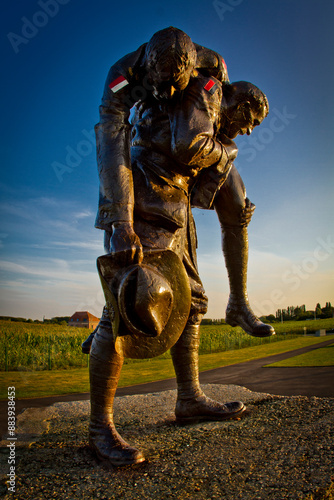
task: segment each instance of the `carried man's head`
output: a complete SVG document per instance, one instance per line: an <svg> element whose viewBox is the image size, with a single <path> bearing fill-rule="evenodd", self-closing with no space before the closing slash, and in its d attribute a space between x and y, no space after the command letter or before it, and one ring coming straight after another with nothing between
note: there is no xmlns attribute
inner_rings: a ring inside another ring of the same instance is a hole
<svg viewBox="0 0 334 500"><path fill-rule="evenodd" d="M175 91L181 91L185 89L189 82L192 73L195 67L197 55L195 47L189 36L181 30L173 27L169 27L154 34L146 46L145 57L146 69L149 76L149 80L153 87L153 95L159 99L168 99L172 97Z"/></svg>
<svg viewBox="0 0 334 500"><path fill-rule="evenodd" d="M241 81L223 85L223 92L225 101L222 107L222 113L223 133L231 139L235 138L238 134L242 135L246 134L249 135L253 131L254 127L260 125L264 118L268 115L269 109L268 101L264 93L258 87L248 82Z"/></svg>

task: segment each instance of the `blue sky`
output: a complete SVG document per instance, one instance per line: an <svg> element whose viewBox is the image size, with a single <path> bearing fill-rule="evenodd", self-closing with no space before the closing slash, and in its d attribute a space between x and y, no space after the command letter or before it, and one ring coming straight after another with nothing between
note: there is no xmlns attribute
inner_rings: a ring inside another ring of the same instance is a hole
<svg viewBox="0 0 334 500"><path fill-rule="evenodd" d="M109 67L121 57L148 40L156 30L172 25L186 31L194 41L217 51L225 58L231 80L247 80L256 84L268 95L271 113L251 137L238 137L239 154L236 163L246 185L248 196L258 206L249 227L250 252L248 286L251 303L257 314L268 314L284 306L305 304L310 310L319 302L334 301L333 284L333 137L334 131L333 68L334 52L333 27L334 3L330 0L253 0L141 2L115 2L104 0L28 0L11 2L7 0L1 21L1 54L3 63L1 139L2 173L0 183L0 263L1 293L0 314L38 318L73 314L77 310L88 310L98 316L104 302L96 270L96 258L103 253L103 233L93 228L98 196L98 185L93 128L98 119L98 108ZM200 271L209 299L208 317L223 318L228 295L228 282L220 245L220 231L215 212L195 210L199 242L198 257ZM59 174L59 164L64 165L67 170Z"/></svg>

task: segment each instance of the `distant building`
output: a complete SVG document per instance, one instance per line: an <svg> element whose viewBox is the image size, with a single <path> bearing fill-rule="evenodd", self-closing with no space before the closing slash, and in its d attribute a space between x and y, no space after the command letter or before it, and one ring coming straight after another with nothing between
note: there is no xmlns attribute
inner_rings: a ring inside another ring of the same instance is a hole
<svg viewBox="0 0 334 500"><path fill-rule="evenodd" d="M98 318L87 311L82 311L80 312L76 312L73 314L69 320L68 325L82 328L95 329L99 322L99 318Z"/></svg>

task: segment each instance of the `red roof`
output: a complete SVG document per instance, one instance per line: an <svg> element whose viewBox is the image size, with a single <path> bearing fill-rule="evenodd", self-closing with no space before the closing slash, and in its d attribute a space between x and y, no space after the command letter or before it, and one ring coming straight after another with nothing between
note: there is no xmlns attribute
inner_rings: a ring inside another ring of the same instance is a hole
<svg viewBox="0 0 334 500"><path fill-rule="evenodd" d="M79 312L76 312L71 316L70 321L78 320L80 322L84 321L85 319L91 321L99 321L99 318L98 318L92 314L87 311L83 311Z"/></svg>

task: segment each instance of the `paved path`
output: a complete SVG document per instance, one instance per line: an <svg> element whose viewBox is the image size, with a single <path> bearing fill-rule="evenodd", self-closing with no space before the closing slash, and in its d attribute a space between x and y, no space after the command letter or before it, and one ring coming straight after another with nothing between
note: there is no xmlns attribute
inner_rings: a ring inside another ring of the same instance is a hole
<svg viewBox="0 0 334 500"><path fill-rule="evenodd" d="M205 384L233 384L243 386L255 392L265 392L270 394L291 396L295 395L325 397L334 397L334 367L307 367L303 368L297 367L276 367L264 368L264 365L272 363L317 349L333 343L333 339L318 344L279 354L241 363L205 371L200 374L200 383ZM49 406L56 402L84 400L89 400L89 393L72 394L20 400L16 400L16 414L18 415L24 408ZM176 388L176 382L176 378L121 388L117 389L116 396L143 394L168 390ZM0 401L0 437L7 431L7 401Z"/></svg>

